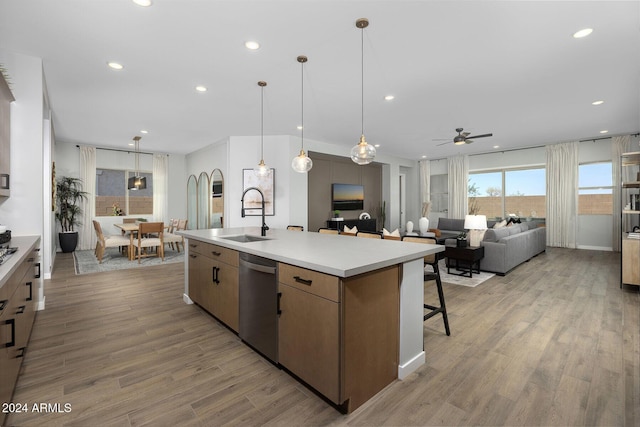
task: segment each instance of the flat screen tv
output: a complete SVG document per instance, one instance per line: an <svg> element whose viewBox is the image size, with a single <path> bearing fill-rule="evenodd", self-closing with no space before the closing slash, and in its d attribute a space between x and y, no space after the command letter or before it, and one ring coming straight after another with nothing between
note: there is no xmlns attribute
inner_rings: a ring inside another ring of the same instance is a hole
<svg viewBox="0 0 640 427"><path fill-rule="evenodd" d="M364 190L363 185L347 184L342 184L334 183L332 186L332 210L339 210L343 211L350 210L363 210Z"/></svg>

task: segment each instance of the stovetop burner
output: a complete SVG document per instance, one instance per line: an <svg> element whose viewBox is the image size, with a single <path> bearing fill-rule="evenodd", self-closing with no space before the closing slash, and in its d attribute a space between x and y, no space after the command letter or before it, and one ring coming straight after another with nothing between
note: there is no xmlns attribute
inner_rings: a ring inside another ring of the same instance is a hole
<svg viewBox="0 0 640 427"><path fill-rule="evenodd" d="M12 254L16 252L19 249L16 247L8 247L8 245L4 246L0 246L0 265L4 263L6 260L10 258Z"/></svg>

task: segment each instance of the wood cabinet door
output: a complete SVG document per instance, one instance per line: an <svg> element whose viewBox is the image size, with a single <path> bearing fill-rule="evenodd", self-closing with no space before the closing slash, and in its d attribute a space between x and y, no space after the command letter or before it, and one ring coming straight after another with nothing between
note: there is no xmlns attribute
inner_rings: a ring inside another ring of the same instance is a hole
<svg viewBox="0 0 640 427"><path fill-rule="evenodd" d="M340 404L340 355L339 310L340 304L279 282L280 301L279 334L278 350L279 354L279 362L293 373L336 404Z"/></svg>
<svg viewBox="0 0 640 427"><path fill-rule="evenodd" d="M213 274L214 262L210 259L198 253L189 253L189 297L196 303L209 312L213 312L213 295L212 293L214 284L213 279Z"/></svg>
<svg viewBox="0 0 640 427"><path fill-rule="evenodd" d="M626 284L640 285L640 240L634 239L623 238L622 243L622 282Z"/></svg>
<svg viewBox="0 0 640 427"><path fill-rule="evenodd" d="M215 281L212 288L213 300L213 307L212 314L232 329L237 332L239 328L239 273L238 268L225 263L219 262L213 267L218 269L214 274Z"/></svg>

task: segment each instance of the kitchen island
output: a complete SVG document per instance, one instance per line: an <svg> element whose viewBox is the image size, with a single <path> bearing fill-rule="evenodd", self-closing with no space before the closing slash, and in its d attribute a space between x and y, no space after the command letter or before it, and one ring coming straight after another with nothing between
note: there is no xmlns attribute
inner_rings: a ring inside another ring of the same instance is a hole
<svg viewBox="0 0 640 427"><path fill-rule="evenodd" d="M385 240L362 239L345 236L283 230L270 230L261 238L259 227L192 230L180 232L188 241L185 262L185 302L198 304L234 331L238 333L238 260L240 252L277 261L278 310L277 363L313 388L346 412L352 411L396 379L402 379L424 363L423 336L423 256L445 250L443 246Z"/></svg>

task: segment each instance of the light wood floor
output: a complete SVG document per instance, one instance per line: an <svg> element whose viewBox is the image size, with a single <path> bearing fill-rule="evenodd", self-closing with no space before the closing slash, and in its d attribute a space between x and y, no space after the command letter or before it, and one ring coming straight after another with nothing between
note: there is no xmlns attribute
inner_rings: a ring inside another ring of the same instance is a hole
<svg viewBox="0 0 640 427"><path fill-rule="evenodd" d="M45 282L46 310L38 313L15 394L14 402L71 404L71 412L10 414L8 425L132 426L305 425L415 425L640 426L640 295L637 287L619 288L619 254L565 249L550 249L501 278L497 276L475 288L444 285L452 332L447 338L440 317L426 321L424 331L427 363L405 380L394 382L351 415L342 415L285 373L242 344L237 337L196 306L183 304L183 272L176 264L110 273L75 276L70 255L59 255L52 280ZM427 298L434 299L433 286L427 286Z"/></svg>

